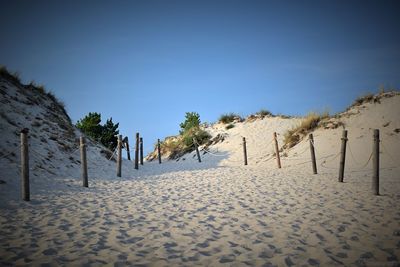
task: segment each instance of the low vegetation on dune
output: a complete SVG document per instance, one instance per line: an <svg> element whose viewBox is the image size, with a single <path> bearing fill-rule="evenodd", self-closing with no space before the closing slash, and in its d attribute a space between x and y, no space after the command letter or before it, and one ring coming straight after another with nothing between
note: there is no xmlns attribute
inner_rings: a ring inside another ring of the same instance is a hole
<svg viewBox="0 0 400 267"><path fill-rule="evenodd" d="M391 97L394 95L399 94L399 91L393 88L386 90L385 87L381 86L378 94L368 93L365 94L356 98L353 102L346 110L346 111L354 107L360 106L367 103L380 103L380 99L387 97Z"/></svg>
<svg viewBox="0 0 400 267"><path fill-rule="evenodd" d="M38 105L40 102L39 98L44 96L49 98L53 102L51 108L55 111L60 111L66 116L71 124L71 120L65 109L65 105L62 101L55 97L55 95L50 91L46 89L43 85L39 85L32 81L28 84L24 85L22 83L18 72L11 73L5 66L0 66L0 77L3 77L9 81L11 81L15 86L22 87L27 90L38 93L36 97L30 97L31 102L26 104L34 105L34 104Z"/></svg>
<svg viewBox="0 0 400 267"><path fill-rule="evenodd" d="M211 139L211 135L201 127L200 115L195 112L187 112L185 116L185 121L180 124L180 134L176 136L167 137L160 145L161 154L169 159L176 159L184 155L184 154L192 152L195 148L194 144L194 140L199 146L206 143ZM155 144L154 152L148 155L147 159L151 161L157 158L157 144Z"/></svg>
<svg viewBox="0 0 400 267"><path fill-rule="evenodd" d="M320 114L315 112L311 112L305 116L298 126L295 127L287 131L284 135L284 147L286 148L290 148L297 144L302 138L319 126L319 123L323 120L327 118L329 118L329 114L330 113L326 112Z"/></svg>
<svg viewBox="0 0 400 267"><path fill-rule="evenodd" d="M250 122L259 119L264 119L266 117L274 117L274 115L269 110L265 109L262 109L260 110L254 114L249 115L246 119L246 121Z"/></svg>
<svg viewBox="0 0 400 267"><path fill-rule="evenodd" d="M344 123L340 120L341 116L347 112L330 116L328 112L320 113L311 112L306 115L298 126L291 129L287 131L284 135L284 148L290 148L294 146L302 140L309 133L319 127L322 127L326 129L333 129L337 128L341 126L344 127ZM381 98L390 97L399 94L399 91L393 90L386 92L382 86L379 93L377 94L368 93L357 98L354 101L346 110L347 111L355 107L361 106L368 103L380 103Z"/></svg>
<svg viewBox="0 0 400 267"><path fill-rule="evenodd" d="M0 66L0 76L1 76L5 78L9 81L11 81L15 84L18 85L22 84L21 81L20 76L18 72L14 72L12 73L4 66Z"/></svg>
<svg viewBox="0 0 400 267"><path fill-rule="evenodd" d="M235 127L235 125L231 123L232 124L228 124L225 128L227 130L231 129Z"/></svg>
<svg viewBox="0 0 400 267"><path fill-rule="evenodd" d="M75 126L93 140L102 144L106 147L112 151L117 147L118 140L117 137L119 134L118 126L119 128L119 123L113 123L112 117L106 120L106 123L103 125L101 125L101 114L94 112L89 112L85 117L80 120L78 120Z"/></svg>
<svg viewBox="0 0 400 267"><path fill-rule="evenodd" d="M234 122L239 122L243 121L242 117L240 115L231 112L231 113L222 114L219 118L218 121L220 123L226 124Z"/></svg>

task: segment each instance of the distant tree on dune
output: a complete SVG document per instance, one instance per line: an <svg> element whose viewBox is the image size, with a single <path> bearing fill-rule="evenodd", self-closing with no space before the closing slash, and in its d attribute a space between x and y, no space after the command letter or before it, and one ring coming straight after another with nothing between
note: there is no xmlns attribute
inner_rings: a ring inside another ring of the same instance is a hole
<svg viewBox="0 0 400 267"><path fill-rule="evenodd" d="M105 146L112 150L114 150L117 146L118 141L117 136L119 133L118 126L119 128L119 123L114 124L112 120L112 118L109 118L103 126L101 138L101 143Z"/></svg>
<svg viewBox="0 0 400 267"><path fill-rule="evenodd" d="M101 113L91 112L90 113L76 123L76 127L82 131L84 133L90 137L99 142L102 134L101 117Z"/></svg>
<svg viewBox="0 0 400 267"><path fill-rule="evenodd" d="M101 125L101 113L91 112L76 123L76 127L84 133L95 140L101 143L108 148L112 150L116 149L117 143L117 136L119 133L118 126L119 128L119 123L113 124L112 118L108 119L104 125Z"/></svg>
<svg viewBox="0 0 400 267"><path fill-rule="evenodd" d="M185 121L179 125L181 129L180 132L181 135L187 132L191 129L196 127L197 128L199 127L201 122L200 119L200 115L196 112L186 112L185 117Z"/></svg>

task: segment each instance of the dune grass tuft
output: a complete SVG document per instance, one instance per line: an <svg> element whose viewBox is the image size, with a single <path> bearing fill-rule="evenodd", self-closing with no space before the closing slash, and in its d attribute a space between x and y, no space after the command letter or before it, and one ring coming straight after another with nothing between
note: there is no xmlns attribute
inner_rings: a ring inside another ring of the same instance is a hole
<svg viewBox="0 0 400 267"><path fill-rule="evenodd" d="M297 144L301 139L303 137L313 130L318 127L319 123L324 119L329 118L329 114L330 113L326 112L320 114L315 112L309 112L303 119L298 126L291 129L287 131L284 135L284 143L285 147L290 148Z"/></svg>
<svg viewBox="0 0 400 267"><path fill-rule="evenodd" d="M274 115L270 112L271 111L264 109L262 109L260 110L255 114L261 117L272 116Z"/></svg>
<svg viewBox="0 0 400 267"><path fill-rule="evenodd" d="M232 113L229 113L223 114L219 117L218 122L220 122L224 124L226 124L234 122L235 120L240 121L242 121L243 120L240 115L236 114L231 112Z"/></svg>

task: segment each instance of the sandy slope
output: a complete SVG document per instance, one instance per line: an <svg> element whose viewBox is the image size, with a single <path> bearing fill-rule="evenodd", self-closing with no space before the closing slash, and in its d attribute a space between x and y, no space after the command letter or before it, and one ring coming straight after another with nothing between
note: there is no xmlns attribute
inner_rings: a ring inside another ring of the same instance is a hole
<svg viewBox="0 0 400 267"><path fill-rule="evenodd" d="M216 266L220 265L235 266L338 266L397 266L400 262L400 135L394 130L400 127L400 96L383 99L381 104L366 104L343 114L341 118L349 132L349 151L346 163L345 183L337 183L341 129L324 130L320 128L314 132L319 174L311 174L308 140L304 140L293 148L282 153L282 169L277 169L271 141L273 132L277 131L280 144L286 130L299 123L299 119L268 118L254 122L238 123L233 129L225 130L223 125L214 125L208 129L213 134L226 133L225 141L209 148L215 156L202 150L202 163L198 163L193 152L178 161L146 163L138 171L133 169L133 162L123 161L123 178L115 178L115 163L98 158L98 148L89 148L89 189L82 188L78 169L65 175L54 176L39 173L33 178L31 203L18 200L18 176L8 176L6 185L0 185L0 265L67 266L132 265L165 266ZM368 160L372 149L372 132L374 128L381 128L381 196L371 195L371 164ZM241 136L247 137L249 165L243 166Z"/></svg>

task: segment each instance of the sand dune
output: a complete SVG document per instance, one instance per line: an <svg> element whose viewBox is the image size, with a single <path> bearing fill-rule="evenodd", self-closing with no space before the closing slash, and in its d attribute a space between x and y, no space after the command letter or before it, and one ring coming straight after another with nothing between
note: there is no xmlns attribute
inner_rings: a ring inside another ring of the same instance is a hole
<svg viewBox="0 0 400 267"><path fill-rule="evenodd" d="M300 122L300 118L286 119L277 117L236 124L233 129L225 130L224 125L213 125L207 129L212 135L225 134L225 141L209 147L210 154L201 146L202 163L198 163L194 152L186 155L178 161L148 162L135 171L132 162L124 160L121 179L115 176L115 163L99 156L99 148L89 146L89 188L82 188L78 169L65 172L66 167L61 165L52 169L58 176L41 169L32 170L32 202L22 202L19 198L19 179L14 165L2 165L7 183L0 185L0 266L100 266L104 265L125 266L300 266L397 266L400 262L400 137L396 129L400 129L400 96L383 99L381 104L369 103L343 113L341 119L349 133L348 150L344 183L337 182L342 128L326 130L318 129L313 131L318 165L318 174L312 174L308 140L304 139L294 147L281 153L282 169L278 169L273 154L272 133L276 131L281 145L284 132ZM372 150L372 131L375 127L381 129L381 147L380 196L373 195L371 189L372 167L370 157ZM249 166L243 166L242 136L247 140Z"/></svg>

